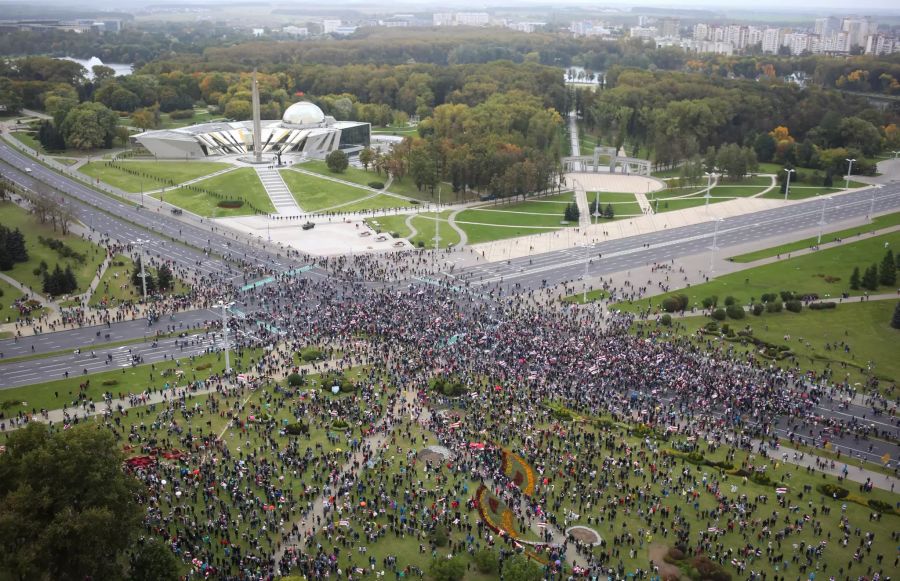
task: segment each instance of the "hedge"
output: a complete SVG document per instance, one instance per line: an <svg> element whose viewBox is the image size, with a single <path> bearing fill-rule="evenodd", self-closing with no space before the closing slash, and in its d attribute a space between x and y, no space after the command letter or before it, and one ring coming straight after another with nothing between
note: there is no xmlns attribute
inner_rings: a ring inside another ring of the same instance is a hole
<svg viewBox="0 0 900 581"><path fill-rule="evenodd" d="M789 311L796 313L800 312L802 309L802 303L798 300L790 300L785 303L785 308Z"/></svg>
<svg viewBox="0 0 900 581"><path fill-rule="evenodd" d="M808 305L808 308L812 310L822 310L835 309L838 303L832 302L816 302Z"/></svg>
<svg viewBox="0 0 900 581"><path fill-rule="evenodd" d="M726 313L725 309L719 308L718 308L711 314L712 318L718 321L722 321L726 319Z"/></svg>

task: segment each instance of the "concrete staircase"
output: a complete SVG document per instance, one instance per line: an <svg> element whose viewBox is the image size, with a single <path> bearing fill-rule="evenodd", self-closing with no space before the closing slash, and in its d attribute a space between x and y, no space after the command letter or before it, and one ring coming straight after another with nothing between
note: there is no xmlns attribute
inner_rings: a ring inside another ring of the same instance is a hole
<svg viewBox="0 0 900 581"><path fill-rule="evenodd" d="M283 180L277 169L257 167L255 169L259 178L275 208L277 214L293 216L299 215L303 213L302 209L298 206L293 196Z"/></svg>

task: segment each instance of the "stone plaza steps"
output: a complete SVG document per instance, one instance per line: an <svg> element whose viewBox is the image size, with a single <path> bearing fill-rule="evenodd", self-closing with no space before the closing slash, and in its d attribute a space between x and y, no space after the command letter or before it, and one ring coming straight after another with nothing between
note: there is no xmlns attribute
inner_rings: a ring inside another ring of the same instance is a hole
<svg viewBox="0 0 900 581"><path fill-rule="evenodd" d="M304 213L298 205L278 170L270 167L256 167L255 170L260 180L275 208L277 214L295 216Z"/></svg>

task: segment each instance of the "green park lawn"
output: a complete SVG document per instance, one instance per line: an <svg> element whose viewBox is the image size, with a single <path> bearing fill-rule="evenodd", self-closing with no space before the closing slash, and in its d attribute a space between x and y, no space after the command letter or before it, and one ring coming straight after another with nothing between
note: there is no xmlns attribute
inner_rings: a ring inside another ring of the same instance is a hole
<svg viewBox="0 0 900 581"><path fill-rule="evenodd" d="M847 239L880 229L886 228L900 224L900 211L874 218L872 223L856 227L825 234L822 237L822 244L826 244L839 239ZM817 243L818 237L812 237L805 239L729 258L734 262L743 263L751 262L765 258L811 248Z"/></svg>
<svg viewBox="0 0 900 581"><path fill-rule="evenodd" d="M193 187L219 193L223 198L219 198L201 191L197 191L183 187L167 191L163 194L157 192L153 196L201 216L215 218L248 215L254 214L254 210L247 204L239 208L222 208L217 205L221 200L244 200L263 212L270 213L276 211L256 173L253 168L241 168L192 184Z"/></svg>
<svg viewBox="0 0 900 581"><path fill-rule="evenodd" d="M118 161L115 165L143 174L135 176L129 172L110 165L106 162L90 162L80 167L79 171L94 179L127 192L135 193L155 190L192 180L231 167L227 164L212 162L133 161Z"/></svg>
<svg viewBox="0 0 900 581"><path fill-rule="evenodd" d="M132 367L114 368L108 371L86 375L70 374L69 378L60 378L42 383L0 390L0 402L9 415L19 411L30 412L32 408L57 409L73 404L79 393L79 387L89 380L89 384L83 392L94 401L100 401L104 392L112 392L117 398L119 394L139 393L151 387L157 389L174 381L175 375L164 375L173 370L180 369L186 372L178 384L183 387L187 381L203 380L214 373L223 373L225 365L223 353L219 352L196 357L192 360L188 357ZM244 352L243 359L232 352L231 361L233 369L242 371L252 358L258 357L263 351L257 349ZM208 369L196 370L207 363L211 365ZM79 366L73 358L73 370ZM104 382L116 382L112 384L103 385Z"/></svg>
<svg viewBox="0 0 900 581"><path fill-rule="evenodd" d="M13 304L18 300L24 296L24 293L4 280L0 279L0 323L13 322L19 320L20 316L18 309L14 308Z"/></svg>
<svg viewBox="0 0 900 581"><path fill-rule="evenodd" d="M372 168L368 171L350 166L343 171L338 173L333 172L329 169L324 161L318 160L310 160L294 166L295 169L304 170L319 174L324 176L354 183L363 186L367 186L371 182L376 182L387 183L387 178L383 175L379 175Z"/></svg>
<svg viewBox="0 0 900 581"><path fill-rule="evenodd" d="M841 187L807 186L802 185L796 186L792 181L788 198L790 200L797 200L837 193L844 191L843 187L843 182L840 183ZM761 197L769 199L784 199L784 195L779 188L775 188ZM868 184L851 181L850 188L863 187ZM839 182L835 181L836 185Z"/></svg>
<svg viewBox="0 0 900 581"><path fill-rule="evenodd" d="M900 331L891 327L890 322L897 300L861 301L844 301L832 310L814 310L804 309L800 312L764 313L758 317L749 314L741 321L727 321L734 329L752 328L753 336L774 344L786 345L797 355L797 362L802 368L820 373L828 366L834 371L833 381L863 382L865 375L864 371L871 361L874 365L874 372L881 379L890 382L900 381L900 360L897 356L897 346L900 341ZM703 316L678 319L679 329L688 334L694 333L712 319ZM825 344L843 341L850 346L850 351L826 349Z"/></svg>
<svg viewBox="0 0 900 581"><path fill-rule="evenodd" d="M10 229L19 228L25 238L29 261L22 263L16 263L12 269L3 273L42 294L42 275L33 273L42 261L46 262L48 270L52 271L58 263L63 270L70 265L78 284L75 294L79 294L87 289L105 255L99 247L73 234L63 235L48 224L41 224L37 218L22 208L10 202L0 202L0 223ZM58 252L39 242L40 237L60 240L77 253L85 256L83 263L74 257L64 258Z"/></svg>
<svg viewBox="0 0 900 581"><path fill-rule="evenodd" d="M23 131L17 131L9 133L13 138L39 153L44 154L48 153L44 149L42 145L38 140L35 133Z"/></svg>
<svg viewBox="0 0 900 581"><path fill-rule="evenodd" d="M285 183L302 209L307 212L316 212L332 208L336 211L345 211L336 207L356 202L362 198L372 195L370 190L342 184L288 169L280 172Z"/></svg>
<svg viewBox="0 0 900 581"><path fill-rule="evenodd" d="M89 301L89 306L95 307L102 306L116 306L124 302L136 302L142 298L142 286L133 287L131 283L131 273L135 265L130 257L123 255L117 255L102 276L98 285ZM178 295L188 292L189 288L179 278L174 278L174 287L170 294ZM156 270L148 264L148 272L155 276Z"/></svg>
<svg viewBox="0 0 900 581"><path fill-rule="evenodd" d="M67 157L53 157L52 159L58 163L68 166L71 166L79 162L78 160L73 158Z"/></svg>
<svg viewBox="0 0 900 581"><path fill-rule="evenodd" d="M439 227L439 235L441 239L439 242L439 248L445 248L451 245L457 246L460 242L460 235L448 224L447 219L453 211L447 210L436 215L435 213L421 213L416 215L411 222L418 232L416 236L410 239L411 244L418 246L421 241L425 248L434 248L434 242L436 223L436 219L440 222ZM466 228L467 235L471 232ZM464 224L459 226L464 229ZM473 243L470 238L469 243Z"/></svg>
<svg viewBox="0 0 900 581"><path fill-rule="evenodd" d="M412 231L407 227L406 222L409 214L401 214L390 216L381 216L374 218L368 218L364 220L370 227L377 231L388 233L397 233L399 238L408 238Z"/></svg>
<svg viewBox="0 0 900 581"><path fill-rule="evenodd" d="M381 210L401 208L409 208L413 205L406 199L383 194L377 194L377 195L359 200L348 204L333 208L333 211L340 212L350 212L374 210Z"/></svg>
<svg viewBox="0 0 900 581"><path fill-rule="evenodd" d="M864 290L850 290L848 282L854 267L859 266L862 271L873 263L880 264L885 252L885 243L896 249L900 243L900 232L894 232L785 260L717 277L709 282L632 302L617 303L613 308L634 312L645 312L649 308L656 310L665 298L677 294L688 295L690 307L702 308L702 299L716 295L722 305L726 296L733 296L739 304L748 305L752 297L758 300L762 294L792 291L802 294L815 293L821 298L838 298L843 291L853 296L863 295ZM878 292L895 292L896 288L881 287ZM835 282L827 282L824 277L837 277Z"/></svg>

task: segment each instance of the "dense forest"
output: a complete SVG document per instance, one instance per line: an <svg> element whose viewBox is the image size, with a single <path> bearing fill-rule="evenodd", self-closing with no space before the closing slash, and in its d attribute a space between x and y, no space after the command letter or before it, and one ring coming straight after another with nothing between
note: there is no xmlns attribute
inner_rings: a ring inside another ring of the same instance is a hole
<svg viewBox="0 0 900 581"><path fill-rule="evenodd" d="M875 171L871 157L885 148L900 148L897 106L883 111L868 106L855 92L898 93L900 58L851 58L689 55L677 49L658 49L642 40L605 41L548 33L523 34L504 29L460 28L414 29L364 29L347 39L317 38L299 41L250 40L211 26L204 31L174 24L171 30L128 30L120 34L17 33L0 39L0 52L42 51L138 62L135 74L117 78L108 67L95 67L93 81L79 64L40 56L0 60L0 99L11 111L23 107L46 110L55 120L42 126L38 136L47 149L107 147L128 134L115 117L128 117L132 126L147 130L160 126L163 112L173 119L192 119L195 108L238 121L251 117L250 70L258 68L263 118L278 118L293 101L310 100L338 119L367 121L377 126L403 126L412 118L419 119L417 135L391 154L372 161L378 170L397 175L413 174L420 187L431 187L440 179L451 180L456 191L473 188L503 195L543 190L558 170L558 157L568 154L562 115L575 106L587 131L616 146L625 145L663 167L724 155L736 170L761 160L793 164L835 173L847 155L859 156L858 172ZM571 65L605 73L605 85L599 91L567 89L563 81L563 68ZM807 74L806 86L782 81L785 74Z"/></svg>

